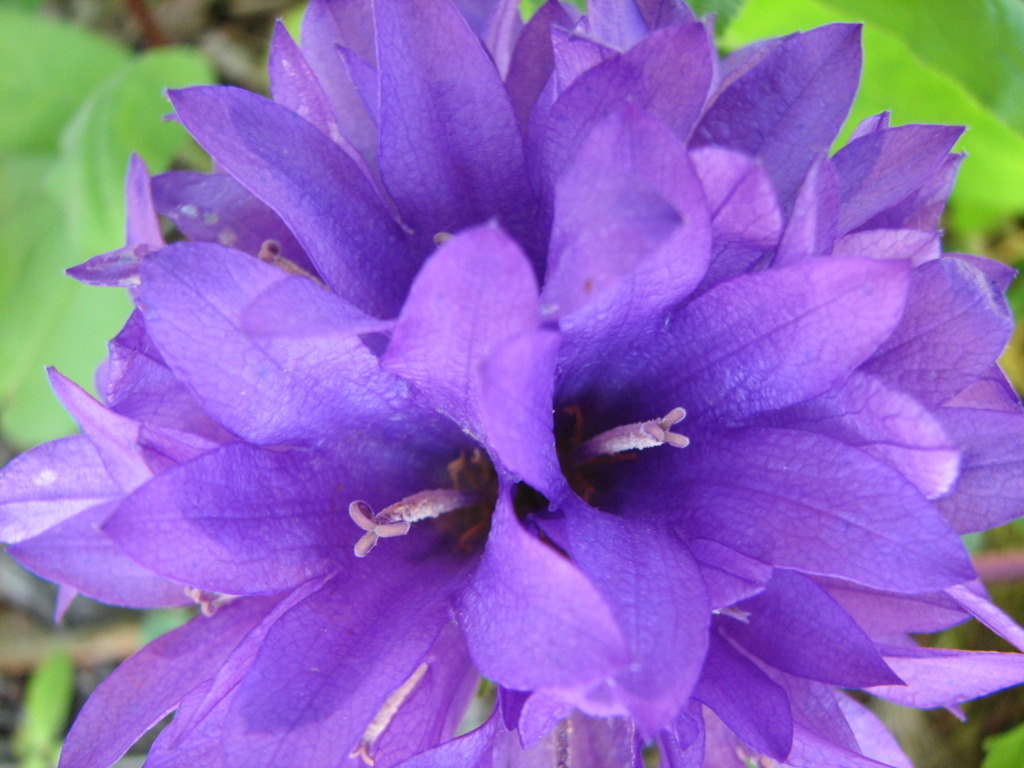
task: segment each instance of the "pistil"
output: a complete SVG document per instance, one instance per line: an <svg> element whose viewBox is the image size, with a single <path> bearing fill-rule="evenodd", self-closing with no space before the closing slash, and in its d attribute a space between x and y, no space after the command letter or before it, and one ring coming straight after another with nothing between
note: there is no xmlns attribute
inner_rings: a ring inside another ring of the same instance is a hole
<svg viewBox="0 0 1024 768"><path fill-rule="evenodd" d="M619 426L602 433L580 445L574 452L574 459L578 465L601 456L608 456L628 451L641 450L667 444L681 448L688 446L690 442L687 437L670 431L673 426L685 418L686 412L683 408L677 407L661 418Z"/></svg>
<svg viewBox="0 0 1024 768"><path fill-rule="evenodd" d="M366 532L355 545L355 555L361 558L366 556L374 547L379 539L402 536L408 533L412 523L440 516L471 505L480 500L480 493L475 491L438 489L423 491L412 495L375 513L367 502L359 500L349 503L349 513L354 522Z"/></svg>

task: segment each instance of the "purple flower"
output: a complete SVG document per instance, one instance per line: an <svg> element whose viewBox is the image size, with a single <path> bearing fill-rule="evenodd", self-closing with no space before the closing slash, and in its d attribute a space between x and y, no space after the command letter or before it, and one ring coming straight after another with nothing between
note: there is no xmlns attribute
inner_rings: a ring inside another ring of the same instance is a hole
<svg viewBox="0 0 1024 768"><path fill-rule="evenodd" d="M550 2L523 26L515 2L428 0L311 0L299 48L279 25L270 55L272 101L232 88L200 87L171 93L178 118L216 162L217 173L149 175L138 160L129 168L127 245L72 270L82 281L128 287L137 305L101 372L102 404L54 372L52 385L84 431L21 455L0 476L0 532L22 564L62 585L62 606L76 593L137 607L199 603L204 614L140 650L98 689L71 730L62 766L108 766L167 712L177 712L152 749L147 766L637 766L645 744L656 744L665 767L742 768L746 756L800 768L910 765L877 718L839 689L859 689L912 707L950 706L1024 680L1024 655L919 648L909 633L938 631L973 615L1022 648L1024 632L989 602L958 536L1013 520L1024 501L1024 413L995 363L1012 326L1003 297L1009 270L985 259L941 252L937 224L961 157L950 153L960 129L867 120L837 154L827 155L855 93L860 66L859 28L839 24L748 47L718 62L708 27L673 0L591 0L589 18ZM490 716L474 730L455 736L482 677ZM189 241L165 245L156 214L170 218Z"/></svg>

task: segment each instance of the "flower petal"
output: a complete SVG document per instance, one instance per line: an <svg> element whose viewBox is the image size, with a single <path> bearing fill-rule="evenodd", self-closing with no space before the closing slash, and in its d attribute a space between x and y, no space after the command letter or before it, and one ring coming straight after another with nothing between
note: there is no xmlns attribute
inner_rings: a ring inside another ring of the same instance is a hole
<svg viewBox="0 0 1024 768"><path fill-rule="evenodd" d="M723 81L723 88L702 118L694 134L694 145L716 144L743 151L761 160L774 182L781 202L787 207L815 158L828 150L846 117L856 91L861 67L860 27L852 24L833 24L783 38L758 58L747 62L747 69L734 79Z"/></svg>
<svg viewBox="0 0 1024 768"><path fill-rule="evenodd" d="M461 595L456 616L465 633L472 658L483 675L512 689L529 690L539 688L578 689L591 686L630 663L625 643L608 604L583 573L553 549L527 533L516 520L507 488L499 497L483 559L467 590Z"/></svg>
<svg viewBox="0 0 1024 768"><path fill-rule="evenodd" d="M853 141L836 153L832 161L839 183L841 201L838 228L840 234L850 232L876 215L899 202L918 189L946 163L950 151L964 129L953 126L907 125L874 132Z"/></svg>
<svg viewBox="0 0 1024 768"><path fill-rule="evenodd" d="M315 269L305 252L279 216L232 177L223 173L206 174L187 171L171 171L155 177L152 182L155 204L159 213L172 221L177 228L191 240L215 243L242 251L254 256L259 254L267 240L275 242L281 257L312 273Z"/></svg>
<svg viewBox="0 0 1024 768"><path fill-rule="evenodd" d="M749 615L745 621L723 621L722 626L726 636L738 642L751 653L774 667L794 675L843 687L857 688L881 684L899 684L899 678L886 666L871 640L850 616L820 587L807 577L792 571L777 568L764 591L741 604L739 608Z"/></svg>
<svg viewBox="0 0 1024 768"><path fill-rule="evenodd" d="M948 258L923 264L911 271L906 311L899 325L864 366L863 370L909 393L926 405L936 406L958 393L988 371L1003 351L1012 328L1012 321L1003 296L984 274L962 260Z"/></svg>
<svg viewBox="0 0 1024 768"><path fill-rule="evenodd" d="M792 743L793 725L788 697L783 689L772 681L751 661L714 630L711 634L707 660L693 696L712 709L735 734L753 749L776 760L783 760L789 752Z"/></svg>
<svg viewBox="0 0 1024 768"><path fill-rule="evenodd" d="M571 558L605 596L630 648L631 662L628 670L615 674L614 683L616 695L623 701L642 734L649 738L670 724L690 696L704 661L710 616L707 593L697 565L683 542L672 531L651 522L602 513L579 502L565 504Z"/></svg>
<svg viewBox="0 0 1024 768"><path fill-rule="evenodd" d="M527 179L522 140L511 105L493 61L448 0L377 0L374 5L380 76L380 169L385 185L420 243L428 243L439 232L453 233L496 217L531 253L537 249L533 225L535 203Z"/></svg>
<svg viewBox="0 0 1024 768"><path fill-rule="evenodd" d="M645 340L624 351L614 369L598 373L601 378L589 384L592 394L617 409L621 419L646 419L680 405L688 410L687 424L731 423L822 394L864 360L889 336L902 315L907 283L907 267L904 263L861 260L817 259L784 269L763 271L724 282L682 308Z"/></svg>
<svg viewBox="0 0 1024 768"><path fill-rule="evenodd" d="M826 155L822 155L812 165L799 190L778 249L772 262L774 266L788 266L812 257L826 255L832 252L837 230L840 200L838 181L831 162ZM857 253L848 255L861 256Z"/></svg>
<svg viewBox="0 0 1024 768"><path fill-rule="evenodd" d="M139 608L158 608L189 604L181 583L171 583L129 559L99 527L118 506L119 500L96 505L50 528L36 536L9 547L9 554L30 570L46 579L71 586L86 596L111 604Z"/></svg>
<svg viewBox="0 0 1024 768"><path fill-rule="evenodd" d="M122 488L111 479L92 442L84 435L73 435L35 447L12 460L0 473L0 541L12 544L38 535L47 529L91 507L120 495Z"/></svg>
<svg viewBox="0 0 1024 768"><path fill-rule="evenodd" d="M341 442L354 433L365 434L367 420L381 422L384 431L402 427L388 423L405 405L404 384L380 369L377 359L356 334L375 328L334 295L309 285L309 279L291 275L239 252L208 244L179 243L151 256L143 266L140 297L145 307L146 327L172 371L198 396L204 407L228 429L257 444ZM279 333L249 328L247 309L268 290L288 280L294 289L278 286L274 295L282 304L276 311L283 316L294 310L308 316L312 302L321 308L321 316L335 321L308 329L307 336L297 336L286 328ZM210 358L209 349L217 349L217 356Z"/></svg>
<svg viewBox="0 0 1024 768"><path fill-rule="evenodd" d="M289 109L251 93L227 87L209 86L173 91L169 94L178 116L190 133L216 161L284 220L326 282L341 296L364 311L380 316L391 316L398 308L417 265L405 237L368 180L352 160L324 134ZM289 147L286 155L279 152L282 146Z"/></svg>
<svg viewBox="0 0 1024 768"><path fill-rule="evenodd" d="M389 696L406 682L428 655L437 637L449 621L452 596L464 579L464 561L433 558L428 568L422 562L411 565L394 556L360 562L360 575L333 579L283 615L269 631L243 681L224 704L230 713L221 742L229 767L331 768L358 746L366 729L386 704Z"/></svg>
<svg viewBox="0 0 1024 768"><path fill-rule="evenodd" d="M284 451L267 450L243 443L231 443L159 475L127 498L103 528L124 551L153 571L203 589L230 594L274 593L351 564L357 528L337 524L349 500L366 497L372 504L389 503L419 477L399 481L392 473L354 472L346 465L357 466L359 461L296 450Z"/></svg>
<svg viewBox="0 0 1024 768"><path fill-rule="evenodd" d="M1024 414L957 408L943 408L937 413L951 436L965 453L960 475L952 494L938 501L939 508L957 531L963 533L979 531L1004 524L1024 515Z"/></svg>
<svg viewBox="0 0 1024 768"><path fill-rule="evenodd" d="M519 246L498 228L487 224L460 234L448 241L424 266L417 277L393 331L392 340L382 361L383 367L413 383L431 406L459 424L481 437L477 386L480 367L502 342L518 334L535 330L541 322L536 284L532 268Z"/></svg>
<svg viewBox="0 0 1024 768"><path fill-rule="evenodd" d="M98 688L87 702L74 724L61 751L61 768L110 765L123 755L140 736L176 707L182 698L206 679L213 676L224 659L240 641L276 603L276 598L248 599L225 608L212 617L199 616L183 626L159 637L120 665Z"/></svg>

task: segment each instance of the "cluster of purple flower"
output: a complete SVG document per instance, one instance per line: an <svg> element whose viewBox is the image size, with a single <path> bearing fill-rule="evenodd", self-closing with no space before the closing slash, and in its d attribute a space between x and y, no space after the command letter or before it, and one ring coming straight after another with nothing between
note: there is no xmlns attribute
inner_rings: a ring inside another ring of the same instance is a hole
<svg viewBox="0 0 1024 768"><path fill-rule="evenodd" d="M837 24L744 48L719 61L709 27L677 0L591 0L589 16L550 1L525 25L511 0L310 0L300 49L280 25L270 47L271 100L225 86L172 92L176 116L214 160L216 172L149 175L137 159L129 168L127 246L71 270L83 282L127 287L136 307L99 374L102 403L53 371L50 382L84 432L32 449L0 474L0 536L24 566L61 584L62 607L77 593L122 606L202 605L202 614L139 651L98 688L71 731L61 762L69 768L108 767L150 726L175 710L147 760L150 768L224 767L642 766L655 744L665 767L908 768L909 762L874 714L840 689L860 689L902 705L947 707L1024 680L1024 655L925 649L909 637L977 617L1020 648L1024 632L988 601L958 535L1009 522L1024 511L1024 413L996 363L1012 326L1003 295L1011 271L987 259L940 252L939 218L962 156L950 153L960 129L868 119L835 155L828 154L858 87L859 27ZM483 677L489 714L481 725L456 736ZM169 217L188 241L165 244L157 215Z"/></svg>

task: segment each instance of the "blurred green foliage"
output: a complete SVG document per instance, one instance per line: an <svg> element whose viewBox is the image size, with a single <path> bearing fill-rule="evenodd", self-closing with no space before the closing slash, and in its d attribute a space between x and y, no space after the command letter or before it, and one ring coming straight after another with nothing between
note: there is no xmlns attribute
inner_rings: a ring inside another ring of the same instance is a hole
<svg viewBox="0 0 1024 768"><path fill-rule="evenodd" d="M39 665L28 680L21 717L13 742L14 750L21 768L52 768L56 763L63 740L75 689L74 682L75 672L71 659L65 651L58 649Z"/></svg>
<svg viewBox="0 0 1024 768"><path fill-rule="evenodd" d="M986 756L981 768L1021 768L1024 764L1024 724L986 740L985 744Z"/></svg>
<svg viewBox="0 0 1024 768"><path fill-rule="evenodd" d="M4 120L0 122L0 240L5 245L0 267L0 422L4 439L23 448L70 431L73 423L54 403L43 373L44 365L55 365L78 382L88 383L105 352L105 340L116 334L130 307L122 291L82 287L61 272L97 253L122 246L124 226L123 179L129 153L138 152L154 170L163 170L188 139L179 125L160 120L170 110L163 89L213 81L210 66L199 52L182 48L162 48L134 56L126 47L88 31L6 4L0 8L0 103L4 104Z"/></svg>

